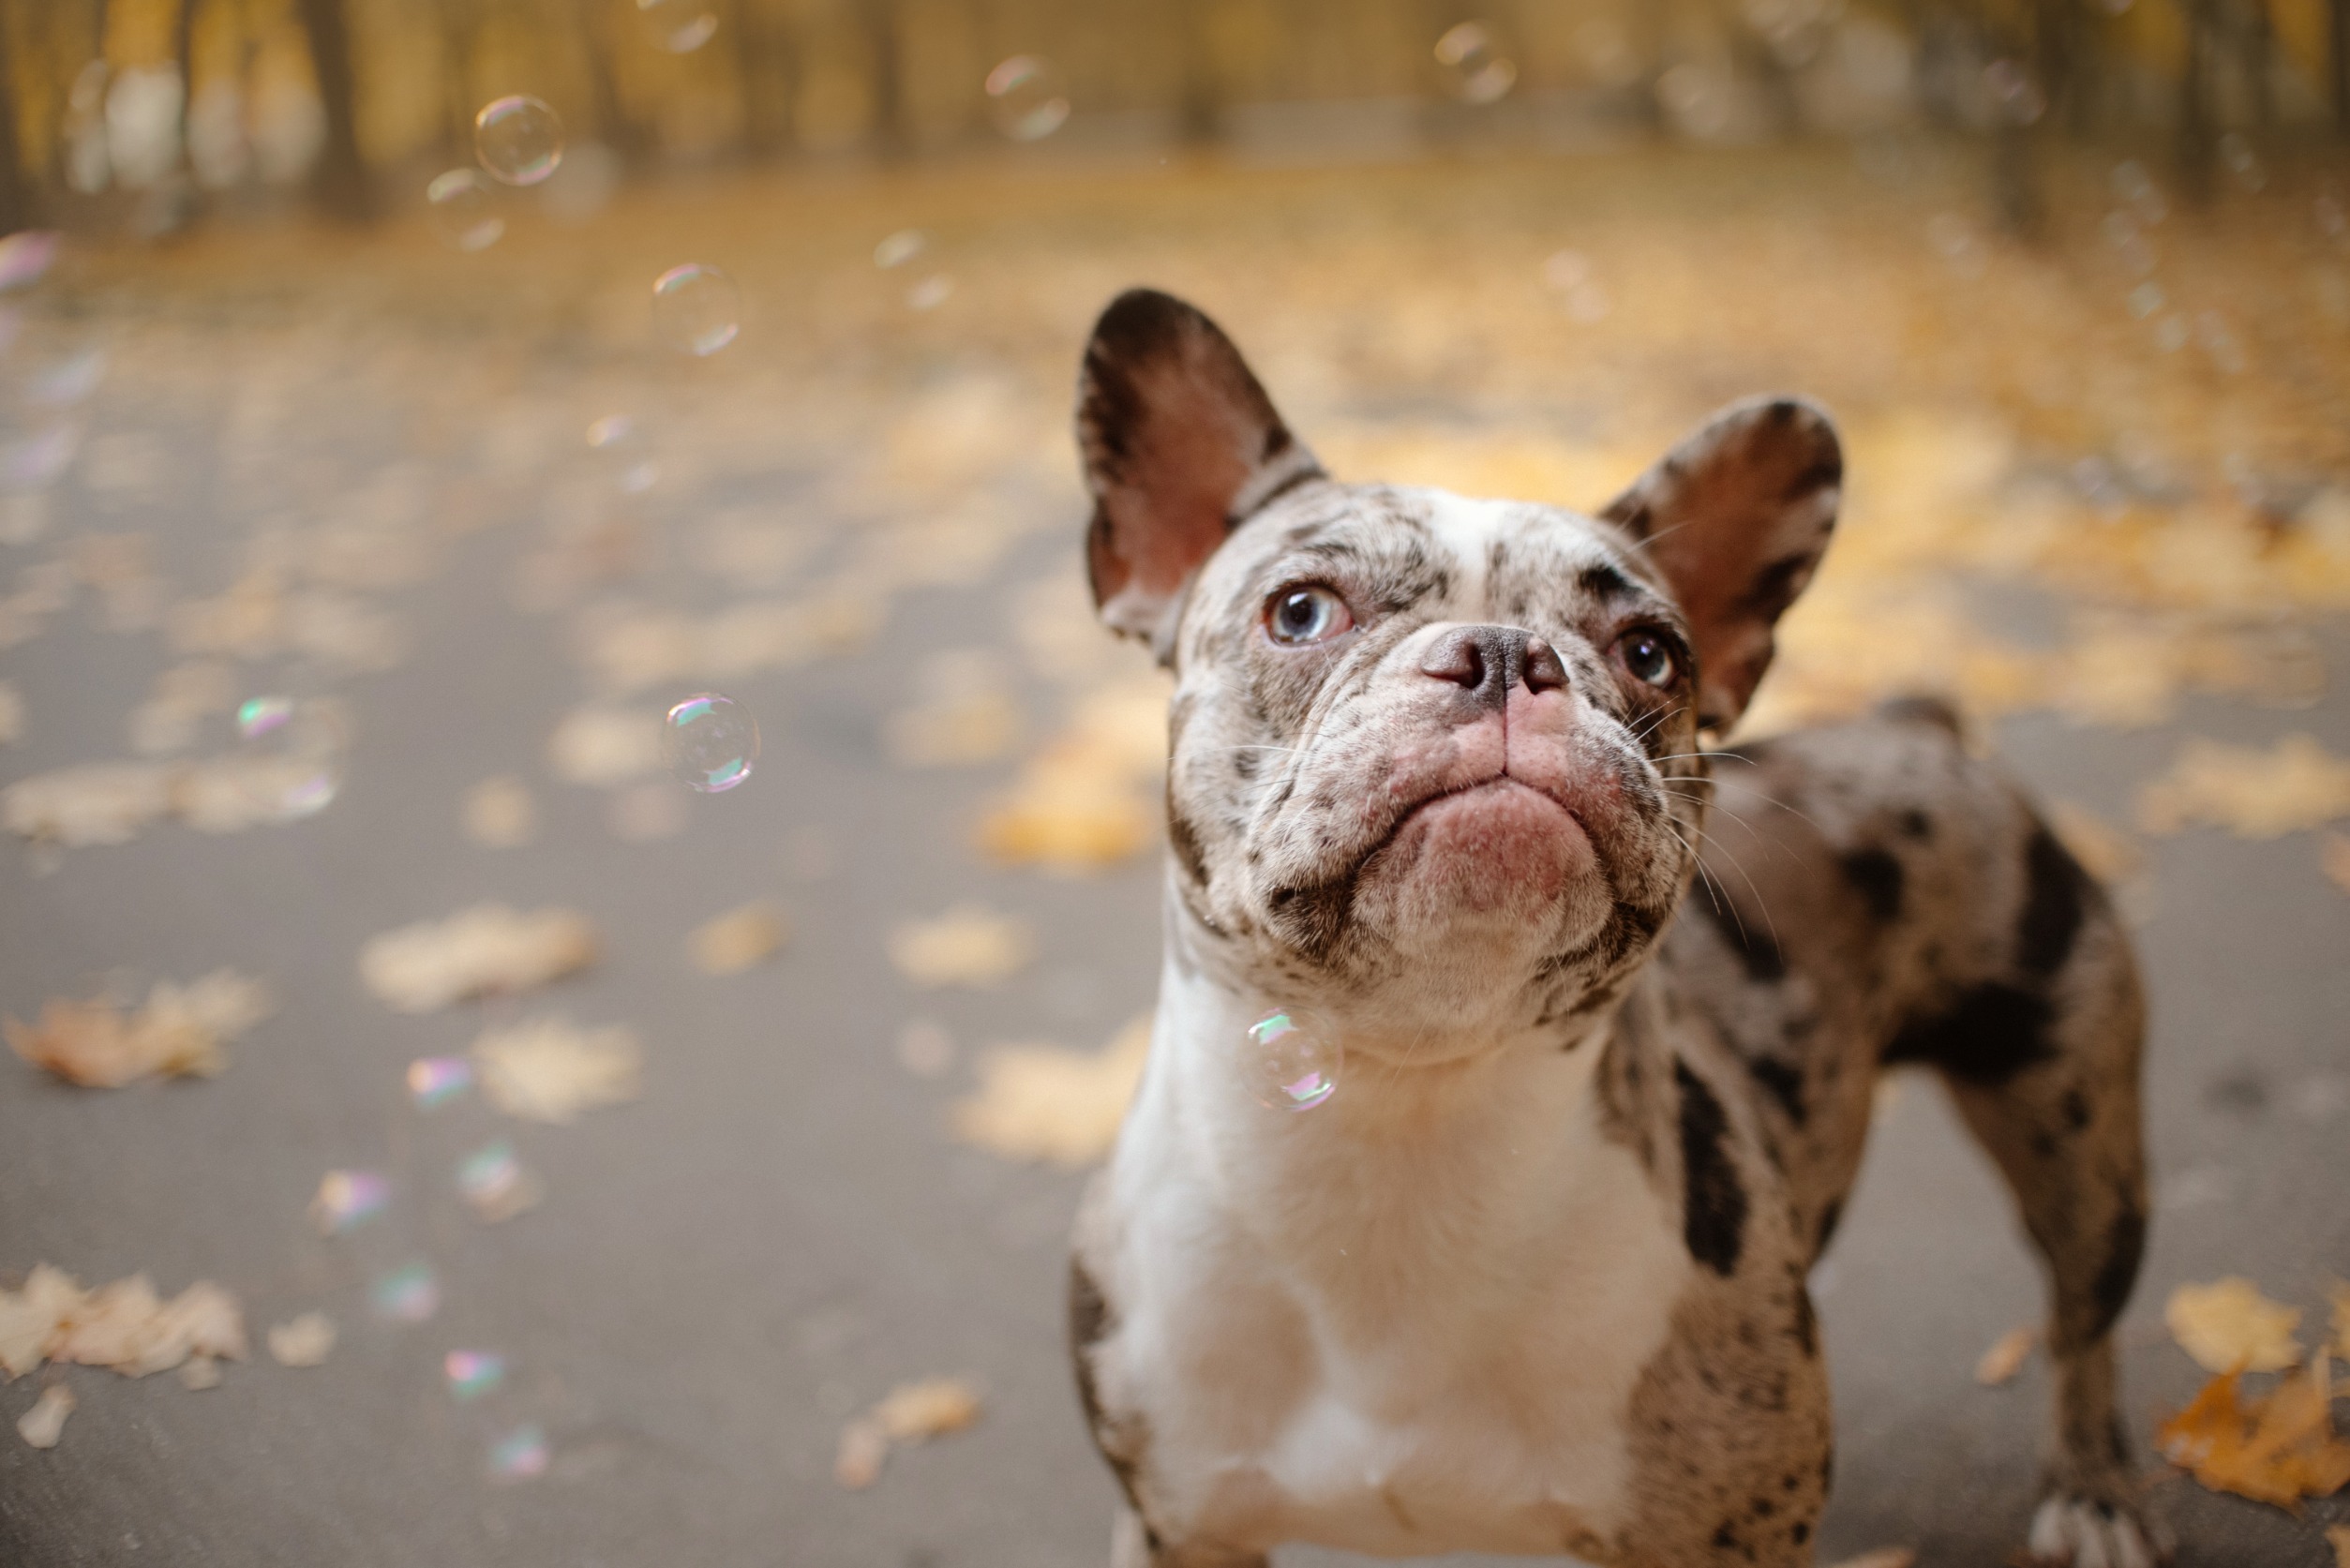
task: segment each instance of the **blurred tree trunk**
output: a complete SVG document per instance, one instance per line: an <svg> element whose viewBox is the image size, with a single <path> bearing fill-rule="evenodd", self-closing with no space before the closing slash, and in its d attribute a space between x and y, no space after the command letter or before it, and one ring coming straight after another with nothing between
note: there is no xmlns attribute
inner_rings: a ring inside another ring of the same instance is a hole
<svg viewBox="0 0 2350 1568"><path fill-rule="evenodd" d="M1193 147L1211 145L1222 135L1222 95L1208 27L1208 0L1177 0L1176 24L1180 32L1181 69L1178 130L1181 142Z"/></svg>
<svg viewBox="0 0 2350 1568"><path fill-rule="evenodd" d="M2350 138L2350 0L2331 0L2329 7L2330 71L2334 112L2337 130L2346 138Z"/></svg>
<svg viewBox="0 0 2350 1568"><path fill-rule="evenodd" d="M870 72L873 143L885 159L904 157L910 146L902 81L902 64L896 0L863 0L858 13L865 37Z"/></svg>
<svg viewBox="0 0 2350 1568"><path fill-rule="evenodd" d="M774 15L757 0L734 0L732 35L742 104L744 150L755 157L771 157L786 150L793 141L793 112L797 90L798 62L787 19Z"/></svg>
<svg viewBox="0 0 2350 1568"><path fill-rule="evenodd" d="M2210 194L2216 129L2212 88L2214 34L2216 30L2213 0L2185 0L2186 43L2180 82L2178 157L2182 187L2195 201L2207 200Z"/></svg>
<svg viewBox="0 0 2350 1568"><path fill-rule="evenodd" d="M356 134L354 62L344 0L297 0L297 11L309 41L315 77L325 118L325 139L313 182L314 192L328 212L349 221L364 221L373 216L374 202Z"/></svg>
<svg viewBox="0 0 2350 1568"><path fill-rule="evenodd" d="M0 233L9 233L32 226L37 217L37 193L22 166L18 132L14 44L15 7L7 0L0 0Z"/></svg>
<svg viewBox="0 0 2350 1568"><path fill-rule="evenodd" d="M187 204L181 215L182 222L193 217L199 188L194 177L194 160L190 137L195 94L193 68L193 47L195 22L201 0L180 0L174 19L173 55L183 91L177 124L178 168L187 180L184 200Z"/></svg>
<svg viewBox="0 0 2350 1568"><path fill-rule="evenodd" d="M593 127L596 139L632 163L641 160L652 146L650 131L631 115L621 95L612 63L612 6L593 0L576 0L575 10L581 31Z"/></svg>
<svg viewBox="0 0 2350 1568"><path fill-rule="evenodd" d="M2274 26L2267 0L2238 0L2245 7L2241 18L2239 55L2247 81L2254 126L2265 130L2273 123Z"/></svg>

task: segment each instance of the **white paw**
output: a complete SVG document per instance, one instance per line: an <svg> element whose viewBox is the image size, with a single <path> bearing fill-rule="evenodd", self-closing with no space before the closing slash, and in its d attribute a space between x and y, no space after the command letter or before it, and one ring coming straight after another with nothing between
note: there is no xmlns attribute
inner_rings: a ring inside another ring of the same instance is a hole
<svg viewBox="0 0 2350 1568"><path fill-rule="evenodd" d="M2155 1568L2169 1560L2161 1531L2128 1509L2077 1496L2050 1496L2042 1502L2034 1515L2028 1540L2028 1558L2038 1568Z"/></svg>

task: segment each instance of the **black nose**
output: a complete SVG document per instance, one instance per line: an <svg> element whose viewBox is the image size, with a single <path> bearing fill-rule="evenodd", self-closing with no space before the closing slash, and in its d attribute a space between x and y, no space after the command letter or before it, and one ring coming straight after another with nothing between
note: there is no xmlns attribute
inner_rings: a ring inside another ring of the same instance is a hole
<svg viewBox="0 0 2350 1568"><path fill-rule="evenodd" d="M1568 683L1564 664L1548 643L1520 628L1493 625L1472 625L1454 628L1438 636L1424 655L1420 667L1426 675L1457 684L1486 708L1503 709L1512 690L1522 681L1531 694L1561 689Z"/></svg>

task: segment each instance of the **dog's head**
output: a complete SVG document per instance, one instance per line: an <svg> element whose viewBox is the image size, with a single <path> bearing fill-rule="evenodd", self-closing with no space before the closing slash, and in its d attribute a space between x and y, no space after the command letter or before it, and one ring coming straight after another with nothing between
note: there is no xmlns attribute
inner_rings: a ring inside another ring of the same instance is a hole
<svg viewBox="0 0 2350 1568"><path fill-rule="evenodd" d="M1651 949L1691 877L1709 784L1699 737L1736 719L1772 658L1774 623L1812 574L1833 527L1842 473L1837 437L1819 409L1789 399L1743 403L1717 415L1598 514L1331 480L1284 424L1231 342L1203 314L1171 296L1138 290L1115 300L1098 322L1084 362L1077 425L1094 510L1085 548L1095 599L1112 628L1148 640L1176 674L1167 798L1174 881L1197 928L1177 933L1198 956L1280 1001L1344 1011L1353 1036L1428 1042L1588 1011Z"/></svg>

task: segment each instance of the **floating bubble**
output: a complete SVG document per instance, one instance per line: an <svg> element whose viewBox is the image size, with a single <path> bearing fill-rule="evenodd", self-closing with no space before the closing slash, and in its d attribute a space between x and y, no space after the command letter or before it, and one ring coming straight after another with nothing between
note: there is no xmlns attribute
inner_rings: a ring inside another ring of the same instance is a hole
<svg viewBox="0 0 2350 1568"><path fill-rule="evenodd" d="M490 1447L487 1459L488 1474L495 1480L513 1481L535 1478L544 1474L549 1466L550 1451L544 1430L536 1425L525 1425L497 1440Z"/></svg>
<svg viewBox="0 0 2350 1568"><path fill-rule="evenodd" d="M2175 312L2162 318L2156 324L2155 338L2158 347L2165 353L2176 352L2184 348L2191 339L2192 328L2186 317Z"/></svg>
<svg viewBox="0 0 2350 1568"><path fill-rule="evenodd" d="M481 166L497 180L512 186L531 186L546 180L561 162L563 127L554 111L540 99L524 96L509 96L493 100L475 115L475 151Z"/></svg>
<svg viewBox="0 0 2350 1568"><path fill-rule="evenodd" d="M40 280L53 261L61 235L58 231L27 230L0 238L0 292L11 291L30 287Z"/></svg>
<svg viewBox="0 0 2350 1568"><path fill-rule="evenodd" d="M2134 160L2126 160L2115 166L2110 184L2115 196L2143 222L2150 225L2162 222L2167 214L2167 203L2159 187L2143 165Z"/></svg>
<svg viewBox="0 0 2350 1568"><path fill-rule="evenodd" d="M699 357L713 354L736 340L740 323L740 291L731 277L718 268L701 263L689 263L669 269L655 279L652 291L653 318L660 332L675 348Z"/></svg>
<svg viewBox="0 0 2350 1568"><path fill-rule="evenodd" d="M435 1315L441 1303L441 1292L434 1272L428 1264L421 1262L409 1263L379 1278L369 1294L375 1312L388 1320L412 1323L421 1322Z"/></svg>
<svg viewBox="0 0 2350 1568"><path fill-rule="evenodd" d="M676 704L666 713L663 737L663 755L673 774L701 793L720 793L733 788L749 777L760 752L757 724L747 708L720 694L699 694Z"/></svg>
<svg viewBox="0 0 2350 1568"><path fill-rule="evenodd" d="M2038 122L2047 107L2044 96L2019 61L1999 58L1983 68L1983 84L1999 118L2010 125L2026 126Z"/></svg>
<svg viewBox="0 0 2350 1568"><path fill-rule="evenodd" d="M906 298L908 307L917 311L926 311L936 309L953 292L954 281L951 276L941 274L927 276L909 289Z"/></svg>
<svg viewBox="0 0 2350 1568"><path fill-rule="evenodd" d="M2313 219L2321 234L2339 246L2350 246L2350 212L2346 212L2343 203L2333 195L2321 195L2314 200L2313 214Z"/></svg>
<svg viewBox="0 0 2350 1568"><path fill-rule="evenodd" d="M1598 283L1589 258L1571 248L1553 252L1543 263L1544 283L1561 296L1571 319L1587 323L1605 318L1612 306L1606 290Z"/></svg>
<svg viewBox="0 0 2350 1568"><path fill-rule="evenodd" d="M494 1351L451 1351L444 1355L443 1366L451 1396L460 1402L469 1402L493 1391L502 1382L506 1369L505 1358Z"/></svg>
<svg viewBox="0 0 2350 1568"><path fill-rule="evenodd" d="M2149 280L2141 283L2133 289L2128 296L2128 306L2133 316L2141 320L2147 319L2160 312L2166 302L2166 296L2159 284Z"/></svg>
<svg viewBox="0 0 2350 1568"><path fill-rule="evenodd" d="M2240 341L2224 317L2216 311L2205 310L2195 320L2195 336L2216 367L2230 375L2240 374L2248 368L2248 358Z"/></svg>
<svg viewBox="0 0 2350 1568"><path fill-rule="evenodd" d="M628 414L610 414L597 420L587 428L586 442L610 470L613 485L626 494L643 494L658 482L660 471L658 463L651 457L648 437Z"/></svg>
<svg viewBox="0 0 2350 1568"><path fill-rule="evenodd" d="M1518 67L1504 52L1491 24L1481 21L1464 21L1451 27L1440 37L1432 50L1448 91L1461 101L1481 106L1497 102L1510 92L1518 77Z"/></svg>
<svg viewBox="0 0 2350 1568"><path fill-rule="evenodd" d="M672 53L688 53L707 43L718 29L718 15L700 0L635 0L639 22L657 46Z"/></svg>
<svg viewBox="0 0 2350 1568"><path fill-rule="evenodd" d="M79 450L81 432L79 426L67 419L52 418L22 428L0 428L0 491L22 494L44 490L63 476Z"/></svg>
<svg viewBox="0 0 2350 1568"><path fill-rule="evenodd" d="M28 373L23 385L23 396L28 402L50 408L70 407L86 399L103 381L107 366L106 355L101 350L91 348L73 352Z"/></svg>
<svg viewBox="0 0 2350 1568"><path fill-rule="evenodd" d="M1054 134L1068 119L1072 110L1056 69L1041 56L1020 54L1003 60L990 71L983 83L994 121L1001 134L1019 142L1035 142Z"/></svg>
<svg viewBox="0 0 2350 1568"><path fill-rule="evenodd" d="M1927 226L1928 242L1955 274L1963 277L1972 278L1982 276L1989 265L1986 250L1971 226L1955 213L1941 213L1930 219Z"/></svg>
<svg viewBox="0 0 2350 1568"><path fill-rule="evenodd" d="M907 229L891 232L877 243L874 252L874 261L876 267L886 270L902 266L922 253L929 245L928 236L921 230Z"/></svg>
<svg viewBox="0 0 2350 1568"><path fill-rule="evenodd" d="M463 1198L480 1209L502 1207L516 1196L525 1181L525 1174L509 1140L498 1139L465 1158L457 1168L457 1182Z"/></svg>
<svg viewBox="0 0 2350 1568"><path fill-rule="evenodd" d="M422 1057L412 1062L407 1072L407 1083L414 1104L420 1109L436 1109L466 1092L473 1084L474 1075L471 1066L464 1057Z"/></svg>
<svg viewBox="0 0 2350 1568"><path fill-rule="evenodd" d="M387 1180L376 1172L360 1170L335 1170L325 1174L309 1208L312 1217L323 1234L342 1234L386 1211L391 1190Z"/></svg>
<svg viewBox="0 0 2350 1568"><path fill-rule="evenodd" d="M2247 192L2257 193L2268 184L2267 172L2248 139L2239 132L2230 131L2221 137L2218 147L2221 162L2235 182Z"/></svg>
<svg viewBox="0 0 2350 1568"><path fill-rule="evenodd" d="M1267 1013L1248 1029L1241 1056L1242 1078L1252 1098L1268 1108L1293 1112L1308 1111L1325 1102L1334 1092L1343 1054L1337 1043L1302 1023L1292 1009L1281 1009Z"/></svg>
<svg viewBox="0 0 2350 1568"><path fill-rule="evenodd" d="M313 814L334 800L343 779L346 736L340 711L334 704L316 700L299 701L280 695L262 695L247 699L237 709L236 724L240 745L232 777L253 815L262 820L291 821Z"/></svg>
<svg viewBox="0 0 2350 1568"><path fill-rule="evenodd" d="M460 168L445 172L429 182L427 192L432 224L442 240L460 252L476 253L495 245L505 232L505 220L497 210L498 196L492 184L475 170Z"/></svg>

